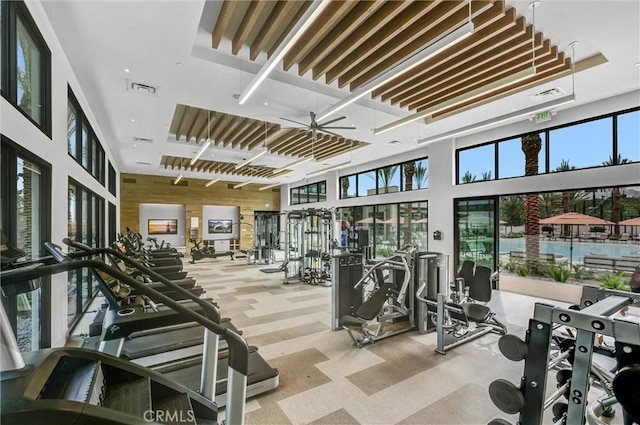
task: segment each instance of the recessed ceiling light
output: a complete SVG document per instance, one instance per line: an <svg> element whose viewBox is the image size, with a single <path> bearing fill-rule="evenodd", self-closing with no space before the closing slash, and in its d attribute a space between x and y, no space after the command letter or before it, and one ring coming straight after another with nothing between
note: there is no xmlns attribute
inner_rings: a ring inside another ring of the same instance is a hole
<svg viewBox="0 0 640 425"><path fill-rule="evenodd" d="M268 103L266 102L264 102L264 106L268 106Z"/></svg>
<svg viewBox="0 0 640 425"><path fill-rule="evenodd" d="M634 62L634 66L638 67L639 65L640 67L640 62L636 62L635 64Z"/></svg>
<svg viewBox="0 0 640 425"><path fill-rule="evenodd" d="M124 68L124 72L129 73L130 71L130 69L128 68Z"/></svg>
<svg viewBox="0 0 640 425"><path fill-rule="evenodd" d="M132 145L135 147L137 147L137 144Z"/></svg>
<svg viewBox="0 0 640 425"><path fill-rule="evenodd" d="M135 119L132 119L129 121L134 122L135 122Z"/></svg>

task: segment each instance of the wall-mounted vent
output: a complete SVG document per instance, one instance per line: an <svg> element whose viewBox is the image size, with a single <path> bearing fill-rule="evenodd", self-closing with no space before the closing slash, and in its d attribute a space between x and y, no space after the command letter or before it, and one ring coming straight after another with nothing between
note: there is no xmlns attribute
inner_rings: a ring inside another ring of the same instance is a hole
<svg viewBox="0 0 640 425"><path fill-rule="evenodd" d="M187 187L188 185L188 181L184 180L180 180L179 182L175 183L174 184L174 180L172 180L171 183L172 185L177 186Z"/></svg>
<svg viewBox="0 0 640 425"><path fill-rule="evenodd" d="M134 82L130 80L126 80L127 86L127 91L149 96L157 96L159 91L159 87L154 86L147 84L142 83Z"/></svg>
<svg viewBox="0 0 640 425"><path fill-rule="evenodd" d="M143 165L151 165L151 163L146 161L136 160L136 164Z"/></svg>
<svg viewBox="0 0 640 425"><path fill-rule="evenodd" d="M388 145L397 145L402 143L398 140L392 140L386 143Z"/></svg>
<svg viewBox="0 0 640 425"><path fill-rule="evenodd" d="M135 137L133 137L134 144L135 143L141 143L152 144L154 140L149 138Z"/></svg>
<svg viewBox="0 0 640 425"><path fill-rule="evenodd" d="M132 184L136 184L137 182L138 181L134 178L123 178L123 183Z"/></svg>
<svg viewBox="0 0 640 425"><path fill-rule="evenodd" d="M229 189L234 189L235 184L228 184L227 187Z"/></svg>
<svg viewBox="0 0 640 425"><path fill-rule="evenodd" d="M551 89L546 90L533 95L530 95L529 98L536 103L541 103L549 101L567 93L560 87L556 87Z"/></svg>

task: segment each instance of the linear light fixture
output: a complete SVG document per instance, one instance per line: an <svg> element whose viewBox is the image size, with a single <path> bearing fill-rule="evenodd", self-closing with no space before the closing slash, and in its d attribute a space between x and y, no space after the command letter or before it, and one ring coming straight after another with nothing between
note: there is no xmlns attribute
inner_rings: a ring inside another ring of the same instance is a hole
<svg viewBox="0 0 640 425"><path fill-rule="evenodd" d="M341 168L350 164L351 164L351 160L345 162L334 165L318 170L306 174L307 177L310 177L318 175Z"/></svg>
<svg viewBox="0 0 640 425"><path fill-rule="evenodd" d="M253 182L251 181L253 180L250 180L234 185L233 188L236 189L240 188Z"/></svg>
<svg viewBox="0 0 640 425"><path fill-rule="evenodd" d="M411 57L399 64L376 77L357 89L348 96L344 98L320 114L317 120L321 121L383 85L392 79L409 71L445 49L469 36L473 33L474 27L472 21L467 23L439 39Z"/></svg>
<svg viewBox="0 0 640 425"><path fill-rule="evenodd" d="M183 173L179 174L175 180L174 179L174 184L176 184L183 178L183 174L181 174Z"/></svg>
<svg viewBox="0 0 640 425"><path fill-rule="evenodd" d="M277 48L253 79L251 83L240 96L238 104L243 105L263 81L282 59L329 3L329 0L323 0L321 1L314 1L308 8Z"/></svg>
<svg viewBox="0 0 640 425"><path fill-rule="evenodd" d="M211 180L206 183L205 186L205 187L209 187L214 184L220 180L221 179L217 178L212 180Z"/></svg>
<svg viewBox="0 0 640 425"><path fill-rule="evenodd" d="M529 77L535 74L535 68L532 66L516 73L507 76L488 84L468 92L455 97L439 104L431 107L378 128L374 129L374 135L378 135L397 128L422 118L424 118L437 112L464 102L466 102L482 95L489 91L511 84Z"/></svg>
<svg viewBox="0 0 640 425"><path fill-rule="evenodd" d="M293 167L300 165L309 161L313 159L313 157L305 157L307 158L302 158L291 163L276 169L271 172L274 174L276 174Z"/></svg>
<svg viewBox="0 0 640 425"><path fill-rule="evenodd" d="M257 159L268 152L266 148L265 149L259 152L252 157L245 160L240 163L236 164L235 167L236 170L246 165L247 165Z"/></svg>
<svg viewBox="0 0 640 425"><path fill-rule="evenodd" d="M281 185L280 184L279 182L273 184L261 187L257 190L261 191L273 188Z"/></svg>
<svg viewBox="0 0 640 425"><path fill-rule="evenodd" d="M492 126L497 124L515 119L529 116L533 114L573 102L575 101L575 94L573 93L557 99L520 110L471 125L436 136L424 138L418 141L418 144L425 144L453 137L477 130Z"/></svg>
<svg viewBox="0 0 640 425"><path fill-rule="evenodd" d="M195 155L190 161L190 165L193 165L202 155L211 144L211 141L209 140L201 147Z"/></svg>

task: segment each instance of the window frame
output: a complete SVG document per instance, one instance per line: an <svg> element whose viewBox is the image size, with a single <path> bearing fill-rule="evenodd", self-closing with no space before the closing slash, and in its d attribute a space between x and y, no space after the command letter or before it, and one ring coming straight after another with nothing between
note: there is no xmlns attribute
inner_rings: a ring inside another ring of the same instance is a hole
<svg viewBox="0 0 640 425"><path fill-rule="evenodd" d="M290 189L290 194L289 205L297 205L302 204L323 202L326 201L326 185L327 181L323 180L305 185L294 187ZM303 193L305 197L305 202L301 201ZM324 187L324 193L320 192L321 187ZM312 187L315 187L315 192L310 191ZM325 195L325 199L321 200L321 195ZM311 200L312 195L316 200Z"/></svg>
<svg viewBox="0 0 640 425"><path fill-rule="evenodd" d="M68 149L67 152L69 156L103 186L105 186L105 165L107 160L105 151L94 130L79 103L70 86L68 86L67 118L69 115L69 105L73 106L76 118L75 119L75 157ZM83 163L83 132L86 127L87 137L87 162L86 167Z"/></svg>
<svg viewBox="0 0 640 425"><path fill-rule="evenodd" d="M24 1L1 1L0 5L2 9L1 16L2 44L0 48L2 57L2 65L0 87L0 91L3 97L50 139L52 139L51 74L51 51L34 21ZM17 94L17 49L16 45L17 39L17 19L20 20L36 46L40 54L40 71L39 80L41 97L40 102L40 122L37 121L18 105Z"/></svg>

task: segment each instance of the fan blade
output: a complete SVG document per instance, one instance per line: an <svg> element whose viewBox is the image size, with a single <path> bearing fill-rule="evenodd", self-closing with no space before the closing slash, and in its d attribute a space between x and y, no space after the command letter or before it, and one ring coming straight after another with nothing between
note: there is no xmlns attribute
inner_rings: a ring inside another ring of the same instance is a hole
<svg viewBox="0 0 640 425"><path fill-rule="evenodd" d="M327 126L321 126L321 128L334 129L345 129L354 130L357 128L355 127L345 127L335 126L331 126L325 127Z"/></svg>
<svg viewBox="0 0 640 425"><path fill-rule="evenodd" d="M338 134L324 129L323 128L319 128L316 130L320 132L342 138L344 138L344 136Z"/></svg>
<svg viewBox="0 0 640 425"><path fill-rule="evenodd" d="M314 112L310 112L310 118L311 122L310 126L312 127L316 125L317 125L316 120L316 116Z"/></svg>
<svg viewBox="0 0 640 425"><path fill-rule="evenodd" d="M343 116L324 122L325 123L320 123L319 126L325 126L334 122L339 121L347 118L345 117L347 116Z"/></svg>
<svg viewBox="0 0 640 425"><path fill-rule="evenodd" d="M307 127L308 127L308 124L297 121L282 117L279 117L279 119L295 123L302 126Z"/></svg>

